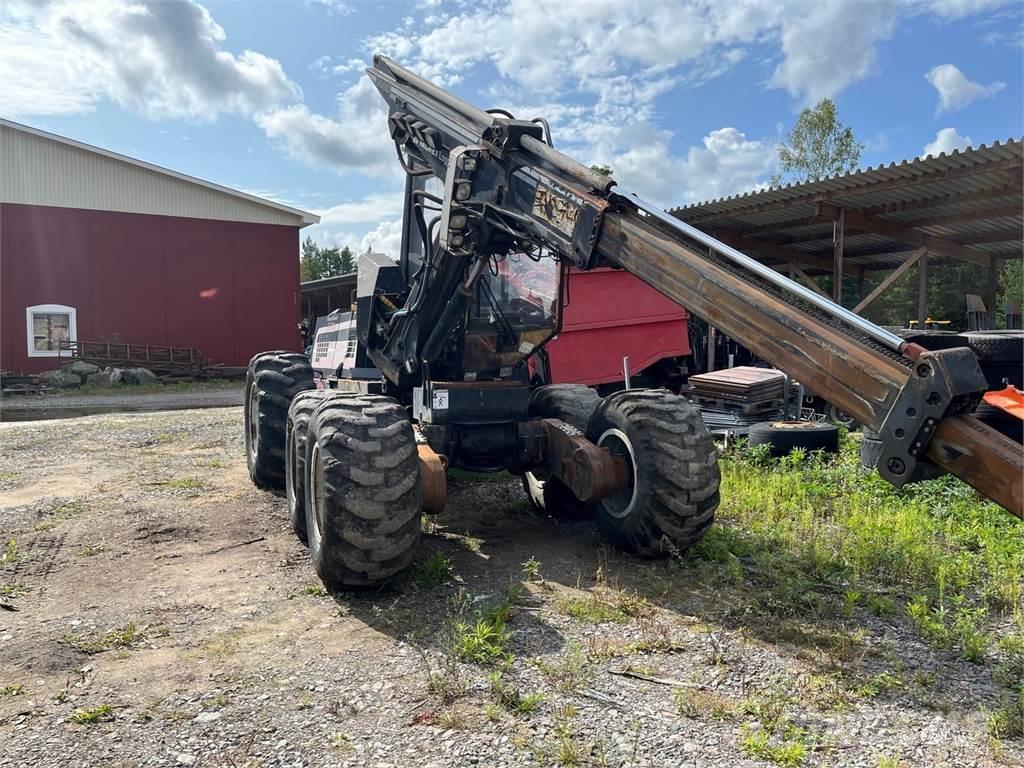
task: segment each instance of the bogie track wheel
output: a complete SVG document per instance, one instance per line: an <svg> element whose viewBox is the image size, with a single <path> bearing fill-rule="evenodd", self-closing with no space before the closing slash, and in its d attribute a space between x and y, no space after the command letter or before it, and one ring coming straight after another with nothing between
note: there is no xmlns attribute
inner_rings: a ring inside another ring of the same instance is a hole
<svg viewBox="0 0 1024 768"><path fill-rule="evenodd" d="M399 574L411 563L420 535L421 494L418 457L413 430L404 408L394 399L377 395L362 395L345 398L329 398L315 409L310 419L306 442L306 524L310 554L315 568L323 583L332 590L376 586Z"/></svg>
<svg viewBox="0 0 1024 768"><path fill-rule="evenodd" d="M313 411L326 399L336 397L352 397L353 393L331 389L312 389L301 392L293 399L288 411L286 431L286 479L285 488L290 520L293 531L302 542L307 542L305 500L306 477L305 466L306 441L309 421Z"/></svg>
<svg viewBox="0 0 1024 768"><path fill-rule="evenodd" d="M258 354L250 360L246 376L244 410L244 436L248 469L251 478L257 486L273 489L284 489L286 476L286 427L288 410L292 400L299 392L313 388L313 372L308 358L298 353L276 351Z"/></svg>
<svg viewBox="0 0 1024 768"><path fill-rule="evenodd" d="M630 390L613 394L601 401L590 420L587 433L588 439L626 461L629 479L626 487L596 503L595 517L602 535L615 546L644 557L653 557L688 549L700 540L712 523L719 500L720 473L716 448L699 412L684 398L663 390Z"/></svg>

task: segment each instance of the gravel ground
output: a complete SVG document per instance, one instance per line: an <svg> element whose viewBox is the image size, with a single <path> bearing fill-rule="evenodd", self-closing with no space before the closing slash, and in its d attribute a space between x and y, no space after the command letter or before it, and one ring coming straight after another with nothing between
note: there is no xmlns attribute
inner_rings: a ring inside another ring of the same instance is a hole
<svg viewBox="0 0 1024 768"><path fill-rule="evenodd" d="M192 389L171 386L165 392L146 390L140 392L130 389L77 395L73 390L42 395L6 395L0 402L0 421L21 421L66 418L105 413L128 412L145 412L235 406L243 403L244 387L242 383L232 383Z"/></svg>
<svg viewBox="0 0 1024 768"><path fill-rule="evenodd" d="M643 562L606 551L591 523L559 523L533 514L516 480L451 480L448 511L426 525L419 561L406 583L366 594L325 595L301 546L289 530L284 499L251 486L244 468L240 407L165 413L114 415L0 425L0 532L7 545L0 568L7 609L0 612L0 766L414 766L764 766L769 753L757 747L759 734L774 733L768 744L802 743L808 766L977 766L1022 764L1021 742L988 743L984 718L998 696L989 669L922 644L900 617L797 618L782 631L747 612L741 593L711 582L690 562ZM485 605L500 600L511 584L519 587L508 623L510 660L499 668L460 661L449 639Z"/></svg>

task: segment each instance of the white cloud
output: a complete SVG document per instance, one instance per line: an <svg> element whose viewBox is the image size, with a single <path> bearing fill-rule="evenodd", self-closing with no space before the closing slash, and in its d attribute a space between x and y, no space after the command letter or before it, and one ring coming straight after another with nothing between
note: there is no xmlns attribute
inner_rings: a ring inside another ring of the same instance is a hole
<svg viewBox="0 0 1024 768"><path fill-rule="evenodd" d="M378 176L394 175L399 172L393 144L386 130L387 113L384 102L368 78L361 78L358 82L339 95L339 116L337 120L312 112L304 103L268 111L256 116L256 121L270 139L277 140L291 156L312 167L326 167L338 173L357 171Z"/></svg>
<svg viewBox="0 0 1024 768"><path fill-rule="evenodd" d="M0 72L15 72L0 91L0 106L10 114L50 114L83 111L105 97L130 110L151 118L183 118L202 121L215 119L221 113L249 114L302 98L300 88L287 77L278 61L250 50L237 54L222 49L227 36L204 7L190 0L173 3L139 0L130 4L105 0L87 3L57 0L40 3L17 2L7 7L1 38L16 44L0 46ZM37 95L36 104L22 98L27 72ZM14 81L14 98L2 93ZM18 45L19 35L30 42Z"/></svg>
<svg viewBox="0 0 1024 768"><path fill-rule="evenodd" d="M942 129L937 133L935 140L924 147L922 157L930 156L937 156L941 153L950 153L954 150L963 150L973 145L973 140L969 137L960 136L955 128L950 127Z"/></svg>
<svg viewBox="0 0 1024 768"><path fill-rule="evenodd" d="M321 223L325 225L337 225L370 224L379 223L383 219L391 219L402 214L403 208L403 194L401 190L397 189L390 193L373 193L360 200L337 204L319 212L321 216Z"/></svg>
<svg viewBox="0 0 1024 768"><path fill-rule="evenodd" d="M341 0L307 0L308 3L315 7L319 7L325 10L329 15L340 15L344 16L349 15L355 12L355 8L348 3Z"/></svg>
<svg viewBox="0 0 1024 768"><path fill-rule="evenodd" d="M792 95L809 102L836 95L850 85L874 73L877 67L876 43L891 36L900 8L891 2L860 2L856 3L825 2L791 8L781 28L783 59L777 67L770 84L784 88ZM856 14L856 23L851 23L851 14Z"/></svg>
<svg viewBox="0 0 1024 768"><path fill-rule="evenodd" d="M977 99L986 98L993 96L1005 87L1004 83L996 81L986 86L970 80L953 64L944 64L934 67L924 76L939 94L939 103L937 107L937 113L956 111L965 107Z"/></svg>
<svg viewBox="0 0 1024 768"><path fill-rule="evenodd" d="M396 260L400 255L402 223L401 219L383 222L361 239L357 253L362 253L369 250L387 255Z"/></svg>

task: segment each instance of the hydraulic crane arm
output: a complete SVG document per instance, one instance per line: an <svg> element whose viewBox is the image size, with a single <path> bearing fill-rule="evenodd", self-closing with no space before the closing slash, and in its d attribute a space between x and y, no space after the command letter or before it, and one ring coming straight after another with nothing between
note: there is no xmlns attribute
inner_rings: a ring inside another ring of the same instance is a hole
<svg viewBox="0 0 1024 768"><path fill-rule="evenodd" d="M415 288L416 306L403 308L402 322L413 320L425 293L431 294L430 338L416 354L400 361L406 371L427 364L459 326L468 293L490 259L516 250L547 251L583 270L607 262L622 267L794 377L881 436L883 448L877 469L888 480L898 486L941 468L956 475L1017 516L1022 516L1024 465L1021 446L970 416L986 384L975 357L967 348L930 352L910 344L634 196L612 190L614 182L553 149L544 120L520 121L505 113L483 112L380 55L368 73L390 106L389 126L403 166L410 175L434 175L445 182L435 257Z"/></svg>

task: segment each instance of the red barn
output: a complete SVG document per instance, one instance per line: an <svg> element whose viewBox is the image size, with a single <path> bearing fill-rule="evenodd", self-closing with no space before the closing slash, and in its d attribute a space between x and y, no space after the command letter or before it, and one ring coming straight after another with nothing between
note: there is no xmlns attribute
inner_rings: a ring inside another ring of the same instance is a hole
<svg viewBox="0 0 1024 768"><path fill-rule="evenodd" d="M299 229L320 220L315 215L9 121L0 119L0 369L33 372L55 368L59 340L99 341L115 336L125 343L199 348L206 358L230 366L245 365L252 354L267 349L300 349L299 238Z"/></svg>

